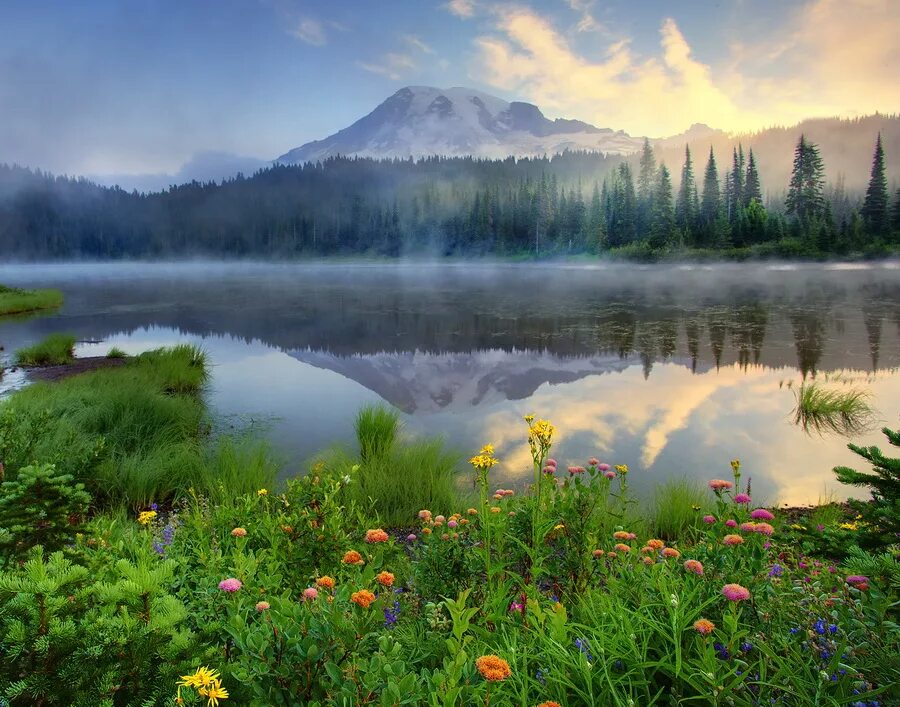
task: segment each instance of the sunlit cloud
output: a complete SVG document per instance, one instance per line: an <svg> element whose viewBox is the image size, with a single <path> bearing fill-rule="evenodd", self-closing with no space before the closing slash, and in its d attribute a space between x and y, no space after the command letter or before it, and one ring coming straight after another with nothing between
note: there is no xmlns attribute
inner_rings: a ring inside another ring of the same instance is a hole
<svg viewBox="0 0 900 707"><path fill-rule="evenodd" d="M315 46L323 46L327 43L327 39L323 25L318 21L311 18L304 18L299 23L291 32L291 34L305 43Z"/></svg>
<svg viewBox="0 0 900 707"><path fill-rule="evenodd" d="M760 43L730 42L728 58L713 65L698 58L674 18L666 18L660 25L658 50L648 55L634 51L629 36L597 41L600 59L582 55L549 18L523 6L499 5L492 7L493 31L477 36L471 77L530 100L554 114L587 119L604 126L622 128L636 134L661 135L681 132L697 121L734 131L751 130L774 124L789 124L813 116L889 112L900 105L900 84L895 77L895 39L900 31L900 15L890 0L812 0L784 20L785 30ZM590 16L588 0L565 0L571 9ZM590 22L583 23L582 30L595 28Z"/></svg>
<svg viewBox="0 0 900 707"><path fill-rule="evenodd" d="M465 19L473 17L475 13L476 3L472 0L449 0L444 6L445 9L452 14Z"/></svg>

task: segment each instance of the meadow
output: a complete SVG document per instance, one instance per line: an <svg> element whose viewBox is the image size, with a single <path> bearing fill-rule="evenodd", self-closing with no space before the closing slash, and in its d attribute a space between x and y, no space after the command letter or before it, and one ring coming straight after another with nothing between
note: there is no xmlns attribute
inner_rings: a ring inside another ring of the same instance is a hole
<svg viewBox="0 0 900 707"><path fill-rule="evenodd" d="M900 461L859 448L876 472L837 469L838 480L877 491L875 499L848 507L831 504L798 516L755 505L739 460L724 461L703 487L679 479L660 486L651 502L641 503L629 489L629 467L593 458L570 468L557 464L556 429L550 421L527 416L520 431L533 461L532 477L523 488L498 488L490 473L497 460L489 440L477 440L463 459L438 440L408 438L389 409L365 408L356 419L357 448L324 450L305 473L276 488L277 459L257 438L217 431L202 400L209 363L201 350L181 346L127 358L121 367L30 385L0 405L0 696L11 705L539 705L890 705L900 699L897 537Z"/></svg>

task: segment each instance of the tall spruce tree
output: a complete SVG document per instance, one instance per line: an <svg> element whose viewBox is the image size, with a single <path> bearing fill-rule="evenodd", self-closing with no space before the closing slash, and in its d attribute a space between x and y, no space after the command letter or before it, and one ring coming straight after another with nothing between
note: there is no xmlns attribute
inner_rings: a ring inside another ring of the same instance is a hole
<svg viewBox="0 0 900 707"><path fill-rule="evenodd" d="M650 229L650 242L653 247L660 248L672 245L675 225L675 219L672 200L672 188L670 175L665 165L661 163L657 176L653 198L653 211Z"/></svg>
<svg viewBox="0 0 900 707"><path fill-rule="evenodd" d="M647 138L645 137L640 160L637 182L637 222L638 236L644 237L652 219L653 209L653 200L657 170L656 162L653 150Z"/></svg>
<svg viewBox="0 0 900 707"><path fill-rule="evenodd" d="M825 202L823 193L824 183L824 165L816 145L806 140L802 133L795 151L792 175L785 204L787 213L796 218L804 234L809 235L806 231L814 221L818 220L823 216Z"/></svg>
<svg viewBox="0 0 900 707"><path fill-rule="evenodd" d="M861 213L867 232L871 236L881 237L887 235L889 227L888 191L885 173L884 154L880 132L877 138L871 171L870 179Z"/></svg>
<svg viewBox="0 0 900 707"><path fill-rule="evenodd" d="M685 160L681 175L681 182L675 208L675 216L677 227L689 234L694 228L699 207L697 191L691 155L689 147L685 145Z"/></svg>
<svg viewBox="0 0 900 707"><path fill-rule="evenodd" d="M749 153L746 177L744 185L743 198L743 206L747 208L754 199L762 205L762 197L760 180L754 154L751 147Z"/></svg>
<svg viewBox="0 0 900 707"><path fill-rule="evenodd" d="M714 223L719 215L721 206L720 189L717 167L713 150L711 146L704 177L702 198L700 208L700 218L704 225L708 226Z"/></svg>
<svg viewBox="0 0 900 707"><path fill-rule="evenodd" d="M733 223L738 219L740 211L743 205L744 195L744 164L745 160L742 145L739 144L739 148L733 149L733 163L729 181L730 185L727 204L728 219Z"/></svg>
<svg viewBox="0 0 900 707"><path fill-rule="evenodd" d="M898 188L896 192L895 197L892 214L892 229L896 240L900 240L900 188Z"/></svg>

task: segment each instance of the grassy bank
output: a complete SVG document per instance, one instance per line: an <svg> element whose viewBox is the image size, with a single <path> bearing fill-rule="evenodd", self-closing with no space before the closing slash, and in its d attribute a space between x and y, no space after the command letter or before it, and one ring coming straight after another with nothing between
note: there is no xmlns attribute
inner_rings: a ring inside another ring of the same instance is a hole
<svg viewBox="0 0 900 707"><path fill-rule="evenodd" d="M72 362L74 358L74 350L76 339L72 334L54 333L32 346L19 349L16 353L15 361L18 366L41 366L64 365Z"/></svg>
<svg viewBox="0 0 900 707"><path fill-rule="evenodd" d="M20 314L41 310L51 309L61 306L63 302L63 296L61 292L52 289L28 290L7 287L0 284L0 316Z"/></svg>

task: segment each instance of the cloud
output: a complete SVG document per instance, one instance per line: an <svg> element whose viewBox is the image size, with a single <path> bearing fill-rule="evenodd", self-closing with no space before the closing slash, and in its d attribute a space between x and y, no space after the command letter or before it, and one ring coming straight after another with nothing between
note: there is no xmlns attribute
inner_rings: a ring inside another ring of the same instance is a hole
<svg viewBox="0 0 900 707"><path fill-rule="evenodd" d="M358 62L359 67L371 73L382 75L392 80L397 81L402 79L406 74L419 68L410 55L399 53L387 53L379 61L372 63L362 62Z"/></svg>
<svg viewBox="0 0 900 707"><path fill-rule="evenodd" d="M291 32L292 35L308 44L315 46L322 46L327 43L327 39L324 28L321 22L310 18L304 18L299 23Z"/></svg>
<svg viewBox="0 0 900 707"><path fill-rule="evenodd" d="M900 30L900 14L890 8L893 0L812 0L786 18L776 18L785 28L761 42L730 42L727 57L714 65L699 59L674 19L666 18L660 25L658 51L640 55L632 48L630 37L615 37L600 46L600 58L587 58L574 49L567 38L547 18L528 8L504 4L492 8L493 31L475 38L476 53L470 76L534 102L553 113L586 119L607 127L623 128L635 134L659 135L679 133L697 121L734 131L751 130L777 123L789 124L814 116L890 111L900 104L900 84L895 78L894 41ZM585 14L591 8L590 0L565 0L571 9ZM588 20L581 29L593 27Z"/></svg>
<svg viewBox="0 0 900 707"><path fill-rule="evenodd" d="M603 25L596 20L592 13L592 9L596 0L565 0L566 4L574 11L580 14L580 18L578 22L575 26L576 32L591 32L604 30Z"/></svg>
<svg viewBox="0 0 900 707"><path fill-rule="evenodd" d="M475 13L476 3L472 0L450 0L443 6L447 11L461 18L467 19L473 17Z"/></svg>
<svg viewBox="0 0 900 707"><path fill-rule="evenodd" d="M403 40L412 48L426 54L435 54L434 49L419 37L412 34L407 34L402 36Z"/></svg>

